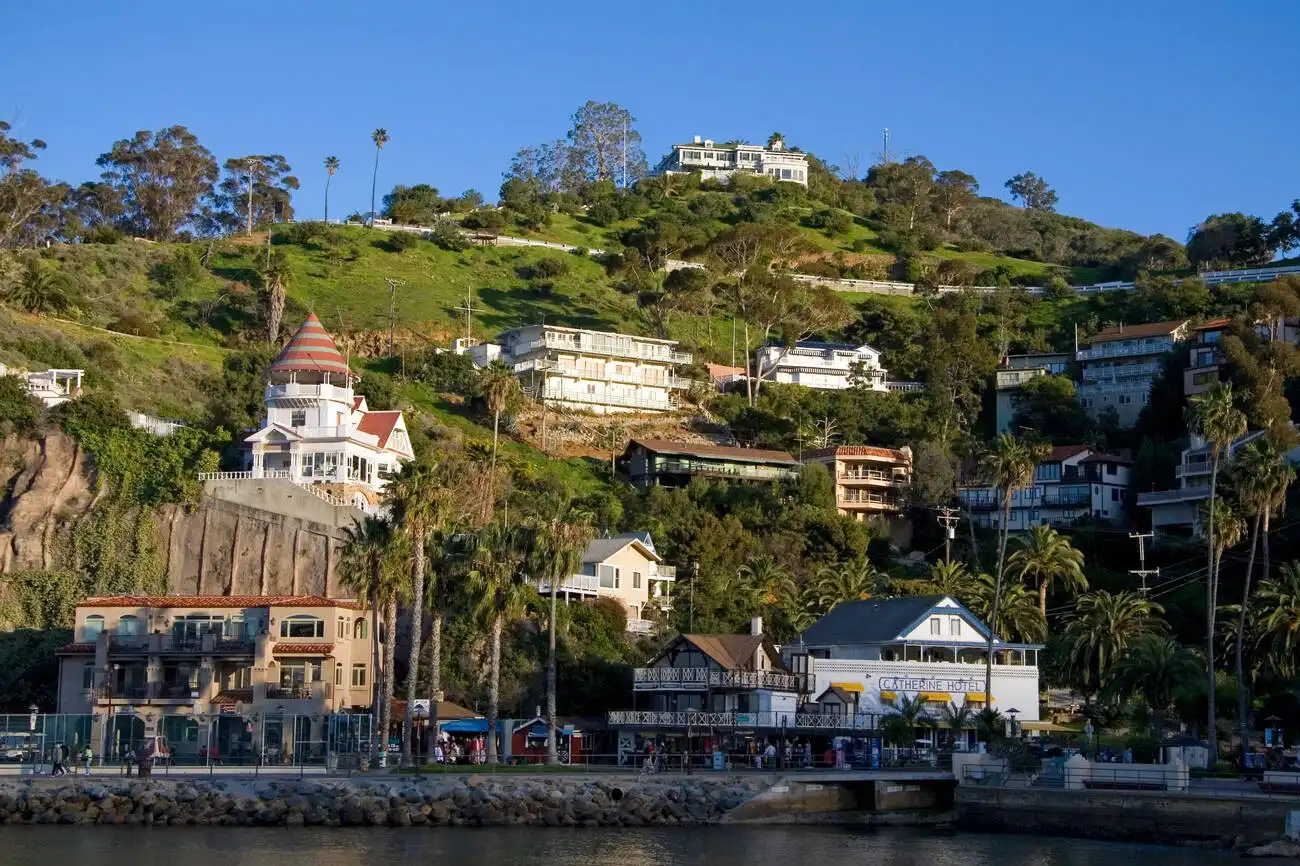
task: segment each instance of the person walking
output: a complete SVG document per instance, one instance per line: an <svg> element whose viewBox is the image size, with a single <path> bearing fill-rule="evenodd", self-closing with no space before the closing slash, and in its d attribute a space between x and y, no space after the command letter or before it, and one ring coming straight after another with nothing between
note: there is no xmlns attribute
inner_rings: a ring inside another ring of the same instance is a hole
<svg viewBox="0 0 1300 866"><path fill-rule="evenodd" d="M60 742L56 742L52 749L52 761L51 776L59 776L66 775L66 771L64 764L66 759L67 751L66 745Z"/></svg>
<svg viewBox="0 0 1300 866"><path fill-rule="evenodd" d="M93 758L93 749L87 744L82 754L82 758L84 766L85 774L87 777L91 775L91 765Z"/></svg>

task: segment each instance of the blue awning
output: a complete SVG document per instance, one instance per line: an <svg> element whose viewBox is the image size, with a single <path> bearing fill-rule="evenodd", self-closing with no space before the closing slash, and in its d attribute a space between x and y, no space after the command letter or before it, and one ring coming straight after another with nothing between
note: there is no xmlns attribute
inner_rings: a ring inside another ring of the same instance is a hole
<svg viewBox="0 0 1300 866"><path fill-rule="evenodd" d="M486 719L463 719L441 723L440 730L450 733L486 733L488 730L488 724Z"/></svg>

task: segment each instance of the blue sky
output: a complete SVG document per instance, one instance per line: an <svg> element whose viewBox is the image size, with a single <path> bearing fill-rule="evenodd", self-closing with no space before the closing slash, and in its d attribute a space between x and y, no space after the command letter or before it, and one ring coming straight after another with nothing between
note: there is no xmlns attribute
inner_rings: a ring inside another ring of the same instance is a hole
<svg viewBox="0 0 1300 866"><path fill-rule="evenodd" d="M244 7L169 0L66 0L18 4L6 11L0 39L0 117L18 120L20 135L49 141L38 167L69 182L95 177L94 159L120 137L177 123L188 126L219 159L256 152L283 152L303 182L298 211L319 214L327 154L342 158L330 197L335 214L366 209L369 199L373 127L386 126L393 138L380 159L380 188L427 181L449 195L473 186L493 199L510 156L519 147L563 136L573 110L588 99L618 102L633 111L652 164L671 143L693 136L760 141L775 129L834 164L857 152L864 170L880 150L880 130L890 127L893 152L928 155L940 168L962 168L978 177L986 194L1002 195L1005 178L1032 169L1058 189L1061 211L1110 225L1183 239L1188 228L1211 212L1241 210L1270 217L1300 195L1300 128L1292 53L1300 35L1300 4L1293 0L1072 2L791 3L787 2L525 3L346 2L289 0Z"/></svg>

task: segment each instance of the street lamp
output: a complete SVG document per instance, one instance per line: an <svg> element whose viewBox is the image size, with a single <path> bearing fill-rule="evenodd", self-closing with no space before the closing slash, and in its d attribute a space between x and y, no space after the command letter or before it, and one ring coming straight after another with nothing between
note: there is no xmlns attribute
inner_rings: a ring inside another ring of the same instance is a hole
<svg viewBox="0 0 1300 866"><path fill-rule="evenodd" d="M29 727L30 733L27 751L31 753L33 766L31 775L35 776L38 772L39 760L44 748L36 744L36 737L37 717L39 712L39 708L35 702L29 704Z"/></svg>
<svg viewBox="0 0 1300 866"><path fill-rule="evenodd" d="M1009 708L1006 713L1010 717L1011 733L1012 737L1018 737L1018 726L1016 717L1020 711L1016 708Z"/></svg>

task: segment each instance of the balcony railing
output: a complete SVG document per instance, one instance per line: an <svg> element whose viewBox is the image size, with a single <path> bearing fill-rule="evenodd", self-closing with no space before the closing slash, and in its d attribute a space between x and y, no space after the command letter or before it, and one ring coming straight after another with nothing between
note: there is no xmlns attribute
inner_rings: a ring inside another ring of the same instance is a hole
<svg viewBox="0 0 1300 866"><path fill-rule="evenodd" d="M116 655L173 653L183 654L247 655L254 651L254 638L249 636L225 636L215 633L196 636L178 636L171 634L133 635L109 635L109 652Z"/></svg>
<svg viewBox="0 0 1300 866"><path fill-rule="evenodd" d="M519 363L513 368L516 373L525 373L533 371L590 381L622 383L669 389L688 389L697 383L693 380L663 371L640 370L626 373L610 370L595 370L548 360L538 360Z"/></svg>
<svg viewBox="0 0 1300 866"><path fill-rule="evenodd" d="M1152 491L1138 494L1137 506L1152 506L1190 501L1196 501L1208 498L1209 486L1160 491Z"/></svg>
<svg viewBox="0 0 1300 866"><path fill-rule="evenodd" d="M350 404L353 399L353 390L339 385L325 384L308 384L292 382L267 385L263 396L267 402L278 400L293 399L299 399L310 400L321 399Z"/></svg>
<svg viewBox="0 0 1300 866"><path fill-rule="evenodd" d="M749 712L657 711L612 711L607 714L608 724L612 727L640 726L644 727L709 729L752 728L820 730L831 731L874 730L877 726L880 716L869 713L843 713Z"/></svg>
<svg viewBox="0 0 1300 866"><path fill-rule="evenodd" d="M1172 339L1161 340L1142 341L1127 345L1117 341L1102 343L1088 349L1078 350L1076 360L1081 361L1087 361L1121 357L1130 357L1162 354L1169 351L1174 347Z"/></svg>
<svg viewBox="0 0 1300 866"><path fill-rule="evenodd" d="M677 570L675 566L668 565L652 564L650 570L649 579L654 580L662 580L675 581Z"/></svg>
<svg viewBox="0 0 1300 866"><path fill-rule="evenodd" d="M574 592L596 594L599 589L599 579L596 575L574 574L561 579L556 586L556 592ZM549 579L539 578L536 582L539 593L545 595L551 591L551 585Z"/></svg>
<svg viewBox="0 0 1300 866"><path fill-rule="evenodd" d="M904 500L896 496L862 490L849 490L842 493L837 499L837 503L842 506L873 506L891 509L902 509Z"/></svg>
<svg viewBox="0 0 1300 866"><path fill-rule="evenodd" d="M868 482L884 484L893 487L906 487L911 482L906 474L867 469L852 469L843 471L838 476L839 480L846 482Z"/></svg>
<svg viewBox="0 0 1300 866"><path fill-rule="evenodd" d="M1151 377L1161 372L1161 365L1157 363L1139 363L1109 366L1091 367L1083 371L1084 384L1118 381L1130 378Z"/></svg>
<svg viewBox="0 0 1300 866"><path fill-rule="evenodd" d="M679 352L661 344L642 342L633 337L600 336L593 334L580 334L575 340L572 335L545 332L543 339L517 345L511 348L512 355L518 356L540 349L556 349L576 352L659 361L674 364L690 364L694 359L690 353Z"/></svg>
<svg viewBox="0 0 1300 866"><path fill-rule="evenodd" d="M805 676L775 671L726 671L707 668L656 668L638 668L634 670L634 689L639 690L674 689L689 690L703 690L713 688L752 689L759 688L790 692L804 692Z"/></svg>
<svg viewBox="0 0 1300 866"><path fill-rule="evenodd" d="M1016 388L1037 377L1045 375L1046 371L1042 369L1026 369L1022 370L1000 370L995 373L995 389L1007 389Z"/></svg>
<svg viewBox="0 0 1300 866"><path fill-rule="evenodd" d="M641 634L646 635L654 633L657 628L657 624L650 620L634 618L629 618L627 622L627 631L634 634Z"/></svg>
<svg viewBox="0 0 1300 866"><path fill-rule="evenodd" d="M1182 463L1175 467L1176 477L1182 478L1190 476L1207 475L1211 473L1213 466L1211 461L1194 462Z"/></svg>
<svg viewBox="0 0 1300 866"><path fill-rule="evenodd" d="M645 396L631 396L604 392L596 393L575 389L566 389L555 387L553 381L548 381L544 394L547 400L596 405L610 406L657 411L670 411L676 408L670 399Z"/></svg>
<svg viewBox="0 0 1300 866"><path fill-rule="evenodd" d="M1090 394L1109 393L1120 393L1143 394L1149 393L1152 383L1150 378L1143 379L1137 378L1127 381L1087 382L1078 385L1076 393L1085 396Z"/></svg>
<svg viewBox="0 0 1300 866"><path fill-rule="evenodd" d="M655 460L653 472L657 474L683 474L749 478L753 479L772 480L796 477L797 471L793 468L759 466L744 464L704 464L662 460Z"/></svg>

